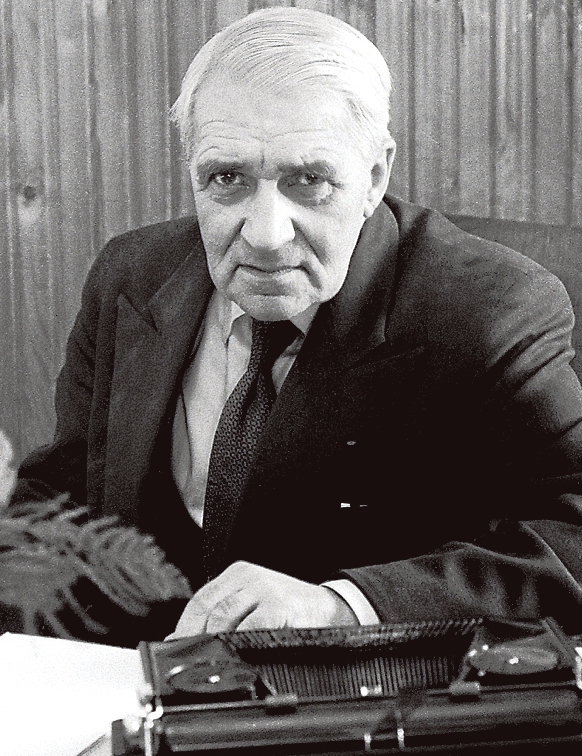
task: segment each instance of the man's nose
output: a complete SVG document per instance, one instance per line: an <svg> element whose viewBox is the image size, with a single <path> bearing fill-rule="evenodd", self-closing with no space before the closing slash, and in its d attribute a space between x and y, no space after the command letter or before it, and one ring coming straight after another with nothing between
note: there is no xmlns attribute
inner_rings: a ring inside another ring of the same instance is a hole
<svg viewBox="0 0 582 756"><path fill-rule="evenodd" d="M279 249L295 238L295 230L289 207L289 201L279 190L275 181L260 182L254 194L250 199L241 232L242 237L253 249L268 251Z"/></svg>

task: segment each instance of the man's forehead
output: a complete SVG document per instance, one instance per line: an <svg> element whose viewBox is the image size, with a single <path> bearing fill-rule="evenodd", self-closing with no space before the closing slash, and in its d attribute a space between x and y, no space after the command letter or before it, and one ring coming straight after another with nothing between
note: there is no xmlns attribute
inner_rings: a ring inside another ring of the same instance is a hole
<svg viewBox="0 0 582 756"><path fill-rule="evenodd" d="M241 127L232 129L218 128L204 130L196 141L194 146L192 163L198 173L210 173L226 169L262 168L267 167L274 170L284 171L296 168L308 168L322 174L336 174L340 169L342 161L346 161L347 140L343 140L336 130L328 129L293 131L286 128L275 134L262 133L260 128L248 129Z"/></svg>
<svg viewBox="0 0 582 756"><path fill-rule="evenodd" d="M244 131L246 137L275 137L295 134L308 136L335 128L351 120L345 97L323 86L308 87L290 86L281 91L273 91L259 85L233 81L230 77L213 78L201 88L196 97L194 108L194 121L197 141L215 135L226 138L237 137Z"/></svg>
<svg viewBox="0 0 582 756"><path fill-rule="evenodd" d="M323 145L328 143L330 131L336 132L341 123L334 119L314 119L312 123L302 122L290 115L287 119L272 119L269 114L260 115L255 114L250 120L245 113L235 114L228 118L200 121L196 130L196 139L198 144L202 145L214 143L220 143L221 147L228 148L228 144L243 140L251 142L264 143L271 142L276 143L280 141L294 144L307 143L316 143L320 140Z"/></svg>
<svg viewBox="0 0 582 756"><path fill-rule="evenodd" d="M340 139L341 135L333 126L309 129L294 128L292 124L280 124L276 130L267 128L260 120L251 126L236 121L229 123L219 123L207 124L196 132L195 153L201 157L205 157L207 153L214 154L238 153L242 147L250 152L270 150L285 151L291 154L309 151L314 157L323 156L334 153L334 137Z"/></svg>
<svg viewBox="0 0 582 756"><path fill-rule="evenodd" d="M244 104L239 108L233 106L219 117L213 117L211 107L197 119L197 128L194 135L192 156L194 165L199 166L215 163L231 163L233 168L241 164L265 165L281 168L319 163L321 169L337 164L351 140L351 135L343 118L333 112L312 115L308 112L299 113L291 107L287 110L284 105L270 103L263 108Z"/></svg>
<svg viewBox="0 0 582 756"><path fill-rule="evenodd" d="M226 78L214 80L212 87L205 83L197 97L194 112L195 127L192 133L191 167L201 180L220 170L245 167L271 175L306 167L310 170L319 163L317 173L337 179L349 172L357 151L354 148L354 121L343 96L322 86L301 88L296 86L277 93Z"/></svg>

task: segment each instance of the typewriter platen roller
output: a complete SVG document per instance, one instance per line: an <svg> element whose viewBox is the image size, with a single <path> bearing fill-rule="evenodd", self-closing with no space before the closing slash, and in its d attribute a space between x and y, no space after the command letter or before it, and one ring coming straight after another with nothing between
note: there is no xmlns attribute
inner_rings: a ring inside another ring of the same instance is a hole
<svg viewBox="0 0 582 756"><path fill-rule="evenodd" d="M403 751L448 753L466 749L486 753L525 748L528 755L545 748L554 755L582 748L582 649L580 639L567 637L552 619L529 623L514 623L498 620L470 619L314 630L268 630L200 636L163 643L143 643L140 647L148 688L143 699L143 713L139 728L130 733L124 723L113 723L113 756L162 756L209 753L219 756L291 756L387 754Z"/></svg>

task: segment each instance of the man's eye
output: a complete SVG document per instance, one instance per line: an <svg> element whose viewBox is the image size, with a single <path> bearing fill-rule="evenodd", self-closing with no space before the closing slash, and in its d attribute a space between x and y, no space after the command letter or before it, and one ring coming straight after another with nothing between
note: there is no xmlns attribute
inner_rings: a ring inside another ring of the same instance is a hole
<svg viewBox="0 0 582 756"><path fill-rule="evenodd" d="M225 188L230 188L242 186L244 182L242 174L241 174L236 171L224 171L214 174L211 178L211 182L220 187Z"/></svg>
<svg viewBox="0 0 582 756"><path fill-rule="evenodd" d="M294 177L291 183L294 183L299 186L306 187L312 187L320 185L326 182L322 177L312 173L303 173Z"/></svg>
<svg viewBox="0 0 582 756"><path fill-rule="evenodd" d="M300 201L310 204L318 204L330 198L333 191L333 186L327 179L315 173L308 172L304 172L293 175L286 180L286 193Z"/></svg>

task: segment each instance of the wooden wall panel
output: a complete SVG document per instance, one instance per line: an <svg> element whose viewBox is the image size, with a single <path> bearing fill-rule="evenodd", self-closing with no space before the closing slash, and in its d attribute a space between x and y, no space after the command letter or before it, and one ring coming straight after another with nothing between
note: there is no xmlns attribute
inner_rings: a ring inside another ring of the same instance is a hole
<svg viewBox="0 0 582 756"><path fill-rule="evenodd" d="M458 137L456 156L459 162L458 205L462 213L490 217L494 198L494 176L491 167L491 155L494 144L493 118L496 111L493 84L495 77L493 62L493 41L495 37L490 34L493 25L491 15L492 7L491 0L469 0L458 5L456 22L458 39L458 127L455 131Z"/></svg>
<svg viewBox="0 0 582 756"><path fill-rule="evenodd" d="M569 20L569 8L573 4L567 0L531 0L531 10L534 21L534 51L533 60L535 102L533 148L535 156L534 171L533 213L541 222L554 223L569 222L571 217L570 193L571 189L571 156L569 152L572 116L570 94L567 84L570 53L568 48Z"/></svg>
<svg viewBox="0 0 582 756"><path fill-rule="evenodd" d="M582 226L582 39L582 3L575 3L572 9L570 22L568 43L571 51L570 68L568 75L568 86L571 93L572 104L571 108L572 114L572 120L571 145L570 149L572 160L572 185L570 194L572 207L572 225Z"/></svg>
<svg viewBox="0 0 582 756"><path fill-rule="evenodd" d="M21 402L16 379L20 371L17 349L20 337L19 303L14 283L17 277L15 269L19 246L17 200L19 193L17 182L18 156L16 152L17 139L15 110L16 92L16 78L14 66L14 54L15 38L11 4L4 2L0 4L0 197L2 211L0 216L0 426L6 429L19 451Z"/></svg>
<svg viewBox="0 0 582 756"><path fill-rule="evenodd" d="M414 142L416 111L408 105L415 100L415 79L412 67L409 62L413 53L415 22L416 14L413 4L402 0L377 0L375 9L376 23L375 42L388 63L392 77L391 116L391 132L397 144L396 158L393 168L390 189L397 195L407 198L415 197Z"/></svg>
<svg viewBox="0 0 582 756"><path fill-rule="evenodd" d="M123 18L120 13L120 4L103 0L88 9L93 18L95 45L95 61L94 78L96 94L97 147L100 165L99 188L102 195L103 213L103 236L108 238L138 224L135 191L128 175L129 166L128 161L133 157L130 141L130 119L136 108L130 110L131 100L130 94L134 76L134 71L124 71L127 61L124 41L125 33L121 25ZM138 174L138 165L133 170Z"/></svg>
<svg viewBox="0 0 582 756"><path fill-rule="evenodd" d="M76 311L88 266L107 239L127 229L192 212L192 196L175 129L168 122L167 111L179 93L181 79L195 53L214 32L257 8L279 5L313 8L343 18L376 42L390 64L394 80L392 130L399 148L390 189L402 197L459 213L582 225L582 5L577 0L163 0L0 0L0 295L0 424L16 444L19 456L51 437L53 425L52 399L55 378L63 358L64 343Z"/></svg>
<svg viewBox="0 0 582 756"><path fill-rule="evenodd" d="M493 91L491 106L491 130L490 147L492 151L491 192L491 215L513 218L527 218L533 205L535 173L534 148L535 118L534 67L531 63L534 48L535 26L535 16L529 1L509 3L496 2L491 50L492 72L491 87Z"/></svg>
<svg viewBox="0 0 582 756"><path fill-rule="evenodd" d="M31 447L45 440L52 427L52 413L47 398L47 387L52 387L60 361L61 343L59 326L62 321L63 303L60 287L61 257L50 252L61 246L60 164L58 117L57 53L54 11L49 0L42 10L34 3L29 3L24 10L9 2L4 3L3 14L7 56L4 63L12 89L5 91L8 143L6 152L9 169L6 176L6 205L10 237L2 243L2 265L8 276L14 321L10 330L13 341L6 353L13 354L15 374L9 377L12 387L2 401L2 415L7 414L10 432L19 452L21 439ZM46 23L39 24L39 14L47 12ZM38 50L38 55L31 55L31 50Z"/></svg>
<svg viewBox="0 0 582 756"><path fill-rule="evenodd" d="M253 10L263 7L259 4L254 4L246 0L226 0L220 3L211 2L208 4L214 8L213 14L207 9L204 17L215 22L211 25L207 25L205 29L204 39L208 39L216 31L220 30L235 20L243 17Z"/></svg>
<svg viewBox="0 0 582 756"><path fill-rule="evenodd" d="M459 212L459 160L457 152L459 147L459 89L451 84L458 81L459 67L459 7L457 3L445 3L438 0L426 0L421 6L414 4L415 25L414 29L413 56L409 63L414 69L415 87L413 106L416 114L413 149L415 157L415 181L413 198L452 212Z"/></svg>

